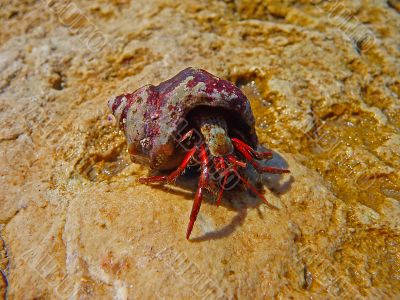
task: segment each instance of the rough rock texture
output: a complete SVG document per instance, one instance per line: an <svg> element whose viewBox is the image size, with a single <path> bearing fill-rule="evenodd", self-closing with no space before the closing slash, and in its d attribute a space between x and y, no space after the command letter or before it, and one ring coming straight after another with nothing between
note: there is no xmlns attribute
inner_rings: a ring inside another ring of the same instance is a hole
<svg viewBox="0 0 400 300"><path fill-rule="evenodd" d="M391 299L400 298L400 99L400 9L398 1L361 0L357 1L229 1L106 0L62 2L57 0L2 1L0 13L0 187L0 268L10 284L0 280L0 291L12 299L142 299L235 298ZM189 66L199 67L236 83L249 98L256 115L257 129L261 144L278 152L293 172L285 177L264 176L265 196L281 209L273 212L245 191L232 193L217 210L211 198L203 205L190 242L185 240L185 232L197 178L183 179L174 187L152 187L138 184L136 179L147 174L149 168L129 162L123 135L107 119L107 99L150 83L157 84Z"/></svg>

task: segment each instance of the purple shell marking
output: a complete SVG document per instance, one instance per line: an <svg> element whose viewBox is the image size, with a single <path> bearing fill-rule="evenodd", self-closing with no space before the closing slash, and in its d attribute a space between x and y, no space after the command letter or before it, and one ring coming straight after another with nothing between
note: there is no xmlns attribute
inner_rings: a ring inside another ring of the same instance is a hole
<svg viewBox="0 0 400 300"><path fill-rule="evenodd" d="M234 124L239 125L241 133L250 146L257 146L257 138L254 127L255 122L248 99L235 85L230 82L215 76L202 69L187 68L168 80L161 83L157 86L147 85L140 88L132 93L123 94L109 100L108 105L126 136L129 150L132 160L139 163L148 163L152 169L164 170L175 168L180 162L184 154L176 142L179 130L186 121L187 114L198 107L207 106L222 110L235 116Z"/></svg>

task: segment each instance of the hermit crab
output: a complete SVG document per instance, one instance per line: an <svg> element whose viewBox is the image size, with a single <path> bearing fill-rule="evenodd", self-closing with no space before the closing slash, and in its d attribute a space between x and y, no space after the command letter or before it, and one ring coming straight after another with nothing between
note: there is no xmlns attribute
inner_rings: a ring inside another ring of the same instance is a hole
<svg viewBox="0 0 400 300"><path fill-rule="evenodd" d="M168 80L156 85L146 85L131 93L123 94L109 100L108 105L118 124L125 134L131 159L135 162L148 164L154 170L163 171L174 170L168 175L161 175L138 179L143 183L173 183L185 170L189 165L197 165L200 169L200 175L185 238L189 239L201 205L204 190L214 191L217 196L216 205L220 203L229 178L235 178L242 182L268 206L273 207L265 198L245 177L244 171L249 163L258 173L286 173L290 170L267 166L262 166L257 160L272 159L272 152L256 151L258 141L255 131L255 120L248 100L238 87L226 80L217 77L201 69L187 68Z"/></svg>

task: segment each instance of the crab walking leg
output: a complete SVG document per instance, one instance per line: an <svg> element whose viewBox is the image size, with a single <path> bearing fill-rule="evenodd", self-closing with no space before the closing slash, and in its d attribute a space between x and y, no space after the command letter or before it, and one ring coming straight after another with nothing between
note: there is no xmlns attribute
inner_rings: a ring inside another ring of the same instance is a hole
<svg viewBox="0 0 400 300"><path fill-rule="evenodd" d="M271 208L275 209L279 209L277 207L269 203L267 199L261 194L257 191L257 189L250 184L247 180L242 177L236 169L235 167L233 170L233 171L238 178L246 184L246 186L250 188L263 202Z"/></svg>
<svg viewBox="0 0 400 300"><path fill-rule="evenodd" d="M189 223L187 229L186 235L186 239L189 239L191 233L195 222L197 218L198 213L200 209L203 195L203 192L208 182L209 173L208 162L208 157L203 143L200 147L201 172L195 197L192 207Z"/></svg>
<svg viewBox="0 0 400 300"><path fill-rule="evenodd" d="M259 152L255 150L244 142L239 139L235 138L230 139L233 143L241 146L246 150L252 154L258 159L268 159L272 158L273 153L269 151L263 152Z"/></svg>
<svg viewBox="0 0 400 300"><path fill-rule="evenodd" d="M259 173L263 173L265 172L277 174L287 173L291 172L287 169L283 169L274 167L265 166L262 166L254 160L254 159L244 147L239 144L235 143L234 144L235 148L242 154Z"/></svg>
<svg viewBox="0 0 400 300"><path fill-rule="evenodd" d="M220 204L222 199L223 193L224 192L226 183L228 178L229 173L230 172L226 171L223 179L223 182L220 189L218 198L216 204L218 208Z"/></svg>
<svg viewBox="0 0 400 300"><path fill-rule="evenodd" d="M178 143L180 143L185 140L192 137L194 131L193 127L192 129L185 133L178 141Z"/></svg>
<svg viewBox="0 0 400 300"><path fill-rule="evenodd" d="M223 169L222 165L224 162L224 161L223 157L214 157L213 159L213 163L217 171L221 171L222 173Z"/></svg>
<svg viewBox="0 0 400 300"><path fill-rule="evenodd" d="M215 157L213 160L215 168L219 173L219 174L223 176L223 179L222 184L220 187L219 194L216 203L217 207L219 206L222 199L223 191L224 193L226 183L228 178L229 172L226 168L227 167L225 161L223 157Z"/></svg>
<svg viewBox="0 0 400 300"><path fill-rule="evenodd" d="M233 156L234 155L228 155L228 157L227 158L230 163L236 166L243 167L241 168L246 168L247 164L244 162L240 161Z"/></svg>
<svg viewBox="0 0 400 300"><path fill-rule="evenodd" d="M164 181L168 182L172 182L176 180L183 172L187 166L197 149L197 147L193 147L192 149L188 151L183 160L176 170L174 170L171 174L162 176L154 176L146 178L139 178L139 182L144 183L162 182Z"/></svg>

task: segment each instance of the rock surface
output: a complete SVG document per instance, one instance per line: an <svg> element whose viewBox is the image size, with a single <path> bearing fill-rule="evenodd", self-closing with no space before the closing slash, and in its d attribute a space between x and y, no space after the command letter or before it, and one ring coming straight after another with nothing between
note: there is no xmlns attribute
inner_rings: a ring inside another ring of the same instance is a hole
<svg viewBox="0 0 400 300"><path fill-rule="evenodd" d="M207 1L115 1L17 1L3 1L0 16L0 174L0 266L1 272L0 291L12 299L202 299L261 299L266 298L293 299L392 299L400 297L400 59L400 21L398 1L361 0L357 1L249 1L245 0ZM147 175L148 167L130 163L124 138L107 119L107 101L111 96L132 91L147 83L157 84L189 66L199 67L236 83L249 98L257 118L257 131L262 145L277 151L290 167L291 175L282 177L264 176L265 196L281 209L272 211L246 192L235 191L217 210L211 198L204 203L190 241L184 239L197 178L183 179L175 186L157 188L138 184L136 178Z"/></svg>

